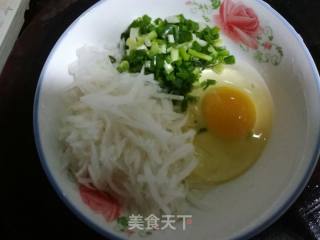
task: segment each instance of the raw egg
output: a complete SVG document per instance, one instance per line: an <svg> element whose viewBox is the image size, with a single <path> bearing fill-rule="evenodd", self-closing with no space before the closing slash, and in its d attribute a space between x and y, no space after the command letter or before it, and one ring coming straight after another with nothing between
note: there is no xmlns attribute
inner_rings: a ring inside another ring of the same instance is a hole
<svg viewBox="0 0 320 240"><path fill-rule="evenodd" d="M253 68L249 65L241 62L233 66L225 68L223 72L218 74L210 70L203 71L201 81L209 79L216 80L216 84L204 89L199 86L195 88L192 94L200 100L196 103L189 105L188 112L189 119L187 128L196 128L198 132L194 139L194 144L199 163L197 167L191 174L188 179L189 184L195 187L203 187L215 185L232 179L242 174L256 162L262 153L270 134L272 125L272 109L273 107L271 95L261 75Z"/></svg>

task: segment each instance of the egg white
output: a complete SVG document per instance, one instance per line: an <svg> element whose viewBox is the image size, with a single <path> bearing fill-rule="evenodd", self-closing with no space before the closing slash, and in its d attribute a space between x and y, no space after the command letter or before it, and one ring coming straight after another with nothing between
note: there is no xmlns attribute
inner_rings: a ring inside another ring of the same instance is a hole
<svg viewBox="0 0 320 240"><path fill-rule="evenodd" d="M191 186L197 187L203 187L215 185L232 179L242 174L254 164L260 156L271 133L273 104L271 95L263 78L256 70L249 65L243 62L239 62L231 66L226 66L222 73L218 74L211 70L204 70L200 79L201 82L209 79L216 80L216 84L212 85L205 90L198 86L193 90L192 95L199 97L198 103L189 106L188 114L189 118L188 127L192 127L198 129L206 129L206 122L201 113L202 100L205 95L214 88L226 86L234 88L241 91L250 97L255 107L256 119L251 135L245 138L230 141L222 139L212 134L208 131L200 132L195 136L194 143L199 162L197 169L191 174L188 180Z"/></svg>

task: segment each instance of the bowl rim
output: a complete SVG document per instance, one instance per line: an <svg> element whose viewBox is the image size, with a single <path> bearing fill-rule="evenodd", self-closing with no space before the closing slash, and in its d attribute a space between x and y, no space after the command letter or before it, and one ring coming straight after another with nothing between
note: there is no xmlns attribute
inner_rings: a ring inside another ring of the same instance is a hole
<svg viewBox="0 0 320 240"><path fill-rule="evenodd" d="M80 19L88 13L108 0L101 0L94 4L80 15L63 33L55 44L47 58L39 77L35 94L33 106L33 131L37 152L43 169L50 183L57 194L62 201L75 215L77 217L89 227L103 236L109 238L116 240L124 240L124 238L119 237L113 233L101 227L95 223L64 195L63 191L51 173L43 149L40 136L39 121L39 111L40 95L45 74L49 64L57 49L67 35L76 25ZM257 224L247 231L238 236L233 238L234 240L251 238L266 229L282 216L292 205L297 199L303 191L312 175L317 164L320 152L320 132L318 132L317 141L312 158L310 161L309 165L300 182L287 197L287 200L265 220ZM255 0L259 5L269 11L272 15L283 23L285 27L289 30L291 35L298 41L298 43L303 50L306 57L312 69L313 77L317 84L317 91L320 96L320 78L319 73L313 58L309 50L305 44L302 38L296 31L292 25L279 13L268 4L262 0Z"/></svg>

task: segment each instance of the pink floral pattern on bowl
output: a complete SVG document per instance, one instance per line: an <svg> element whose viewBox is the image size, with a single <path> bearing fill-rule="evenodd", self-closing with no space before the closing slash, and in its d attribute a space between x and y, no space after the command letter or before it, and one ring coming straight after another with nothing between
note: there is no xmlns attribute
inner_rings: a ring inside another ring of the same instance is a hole
<svg viewBox="0 0 320 240"><path fill-rule="evenodd" d="M259 20L253 9L248 7L241 3L236 3L232 0L225 0L222 4L219 10L219 14L215 15L214 17L217 23L226 35L236 42L241 43L251 48L256 49L258 48L258 43L257 39L256 39L260 32L260 25Z"/></svg>
<svg viewBox="0 0 320 240"><path fill-rule="evenodd" d="M94 187L83 185L79 185L79 190L80 196L84 204L90 208L94 213L102 215L107 222L111 223L115 223L114 229L118 232L122 232L129 236L133 234L137 233L141 236L146 236L152 234L152 231L146 231L142 230L138 232L129 229L128 222L129 224L129 219L124 210L122 205L113 197L108 194L98 190Z"/></svg>
<svg viewBox="0 0 320 240"><path fill-rule="evenodd" d="M96 213L100 214L109 222L111 222L119 218L122 210L120 205L118 201L112 197L107 194L100 191L94 188L88 187L89 186L80 185L79 189L81 198L84 203L92 210Z"/></svg>
<svg viewBox="0 0 320 240"><path fill-rule="evenodd" d="M283 52L282 47L273 42L274 38L272 28L269 26L263 26L258 16L253 9L239 1L235 0L210 0L206 3L201 3L196 0L186 0L186 5L190 6L193 13L200 13L207 24L214 23L219 26L224 34L236 43L238 43L244 51L251 52L253 57L259 62L264 63L270 63L276 66L280 64L283 57Z"/></svg>

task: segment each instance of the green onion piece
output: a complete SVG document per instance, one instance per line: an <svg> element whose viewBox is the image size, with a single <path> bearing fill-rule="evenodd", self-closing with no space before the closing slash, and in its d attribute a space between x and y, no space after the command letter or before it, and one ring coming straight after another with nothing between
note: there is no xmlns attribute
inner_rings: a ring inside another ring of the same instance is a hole
<svg viewBox="0 0 320 240"><path fill-rule="evenodd" d="M171 62L175 62L175 61L179 60L179 53L178 49L172 48L171 51Z"/></svg>
<svg viewBox="0 0 320 240"><path fill-rule="evenodd" d="M201 128L198 130L198 134L200 134L208 131L208 129L206 128Z"/></svg>
<svg viewBox="0 0 320 240"><path fill-rule="evenodd" d="M196 67L193 71L192 73L196 76L200 75L201 71L202 70L198 67Z"/></svg>
<svg viewBox="0 0 320 240"><path fill-rule="evenodd" d="M127 228L129 224L128 225L129 220L128 222L128 217L124 216L120 217L117 219L117 223L122 227L125 229L126 228Z"/></svg>
<svg viewBox="0 0 320 240"><path fill-rule="evenodd" d="M222 47L223 46L223 42L222 39L216 39L218 40L214 40L213 45L217 47Z"/></svg>
<svg viewBox="0 0 320 240"><path fill-rule="evenodd" d="M149 39L145 39L144 44L146 46L149 48L153 45L152 44L150 40Z"/></svg>
<svg viewBox="0 0 320 240"><path fill-rule="evenodd" d="M145 37L138 37L136 42L136 46L139 47L139 46L144 45L145 41Z"/></svg>
<svg viewBox="0 0 320 240"><path fill-rule="evenodd" d="M145 66L146 68L150 68L151 66L151 61L150 60L145 62Z"/></svg>
<svg viewBox="0 0 320 240"><path fill-rule="evenodd" d="M129 66L130 66L128 61L125 60L121 62L117 68L117 69L120 73L125 72L127 72L129 70Z"/></svg>
<svg viewBox="0 0 320 240"><path fill-rule="evenodd" d="M174 43L175 42L174 37L172 34L170 34L166 37L168 37L168 42L170 43Z"/></svg>
<svg viewBox="0 0 320 240"><path fill-rule="evenodd" d="M180 47L179 49L179 53L183 60L188 61L190 59L190 55L187 53L185 48L184 47Z"/></svg>
<svg viewBox="0 0 320 240"><path fill-rule="evenodd" d="M199 97L188 94L189 95L186 95L184 99L181 103L181 111L184 112L187 110L189 103L196 103L199 99Z"/></svg>
<svg viewBox="0 0 320 240"><path fill-rule="evenodd" d="M167 48L166 44L163 44L159 46L160 50L160 53L164 54L167 53Z"/></svg>
<svg viewBox="0 0 320 240"><path fill-rule="evenodd" d="M201 53L192 49L189 49L188 52L191 56L207 61L210 61L208 62L212 61L212 57L208 55Z"/></svg>
<svg viewBox="0 0 320 240"><path fill-rule="evenodd" d="M154 56L160 53L160 48L157 42L152 42L151 45L151 47L148 53L149 53L150 56Z"/></svg>
<svg viewBox="0 0 320 240"><path fill-rule="evenodd" d="M111 63L115 63L116 62L116 58L110 55L108 56L109 58Z"/></svg>
<svg viewBox="0 0 320 240"><path fill-rule="evenodd" d="M217 52L213 46L209 46L208 49L208 51L211 53L215 53L213 54L217 55Z"/></svg>
<svg viewBox="0 0 320 240"><path fill-rule="evenodd" d="M130 31L130 37L131 39L135 39L139 37L139 28L131 28Z"/></svg>
<svg viewBox="0 0 320 240"><path fill-rule="evenodd" d="M153 31L151 32L146 35L146 39L151 40L156 39L157 38L157 34L156 31Z"/></svg>
<svg viewBox="0 0 320 240"><path fill-rule="evenodd" d="M204 90L206 90L209 86L214 85L216 84L216 80L212 80L208 79L208 80L201 82L200 85L203 89Z"/></svg>
<svg viewBox="0 0 320 240"><path fill-rule="evenodd" d="M173 66L165 61L164 63L164 67L167 74L171 74L169 73L173 72L174 69Z"/></svg>
<svg viewBox="0 0 320 240"><path fill-rule="evenodd" d="M229 56L224 58L224 63L227 64L235 64L236 61L234 56L232 55Z"/></svg>
<svg viewBox="0 0 320 240"><path fill-rule="evenodd" d="M213 71L217 73L217 74L221 74L222 73L224 69L224 65L222 64L218 64L213 67Z"/></svg>
<svg viewBox="0 0 320 240"><path fill-rule="evenodd" d="M135 49L136 49L137 45L137 43L135 39L129 38L126 40L126 47L127 45L130 50Z"/></svg>
<svg viewBox="0 0 320 240"><path fill-rule="evenodd" d="M193 37L191 32L189 31L180 31L178 35L178 43L182 43L192 41Z"/></svg>
<svg viewBox="0 0 320 240"><path fill-rule="evenodd" d="M218 9L220 7L221 1L219 0L211 0L211 4L213 9Z"/></svg>
<svg viewBox="0 0 320 240"><path fill-rule="evenodd" d="M230 54L228 50L222 49L224 50L218 51L218 56L229 56Z"/></svg>

